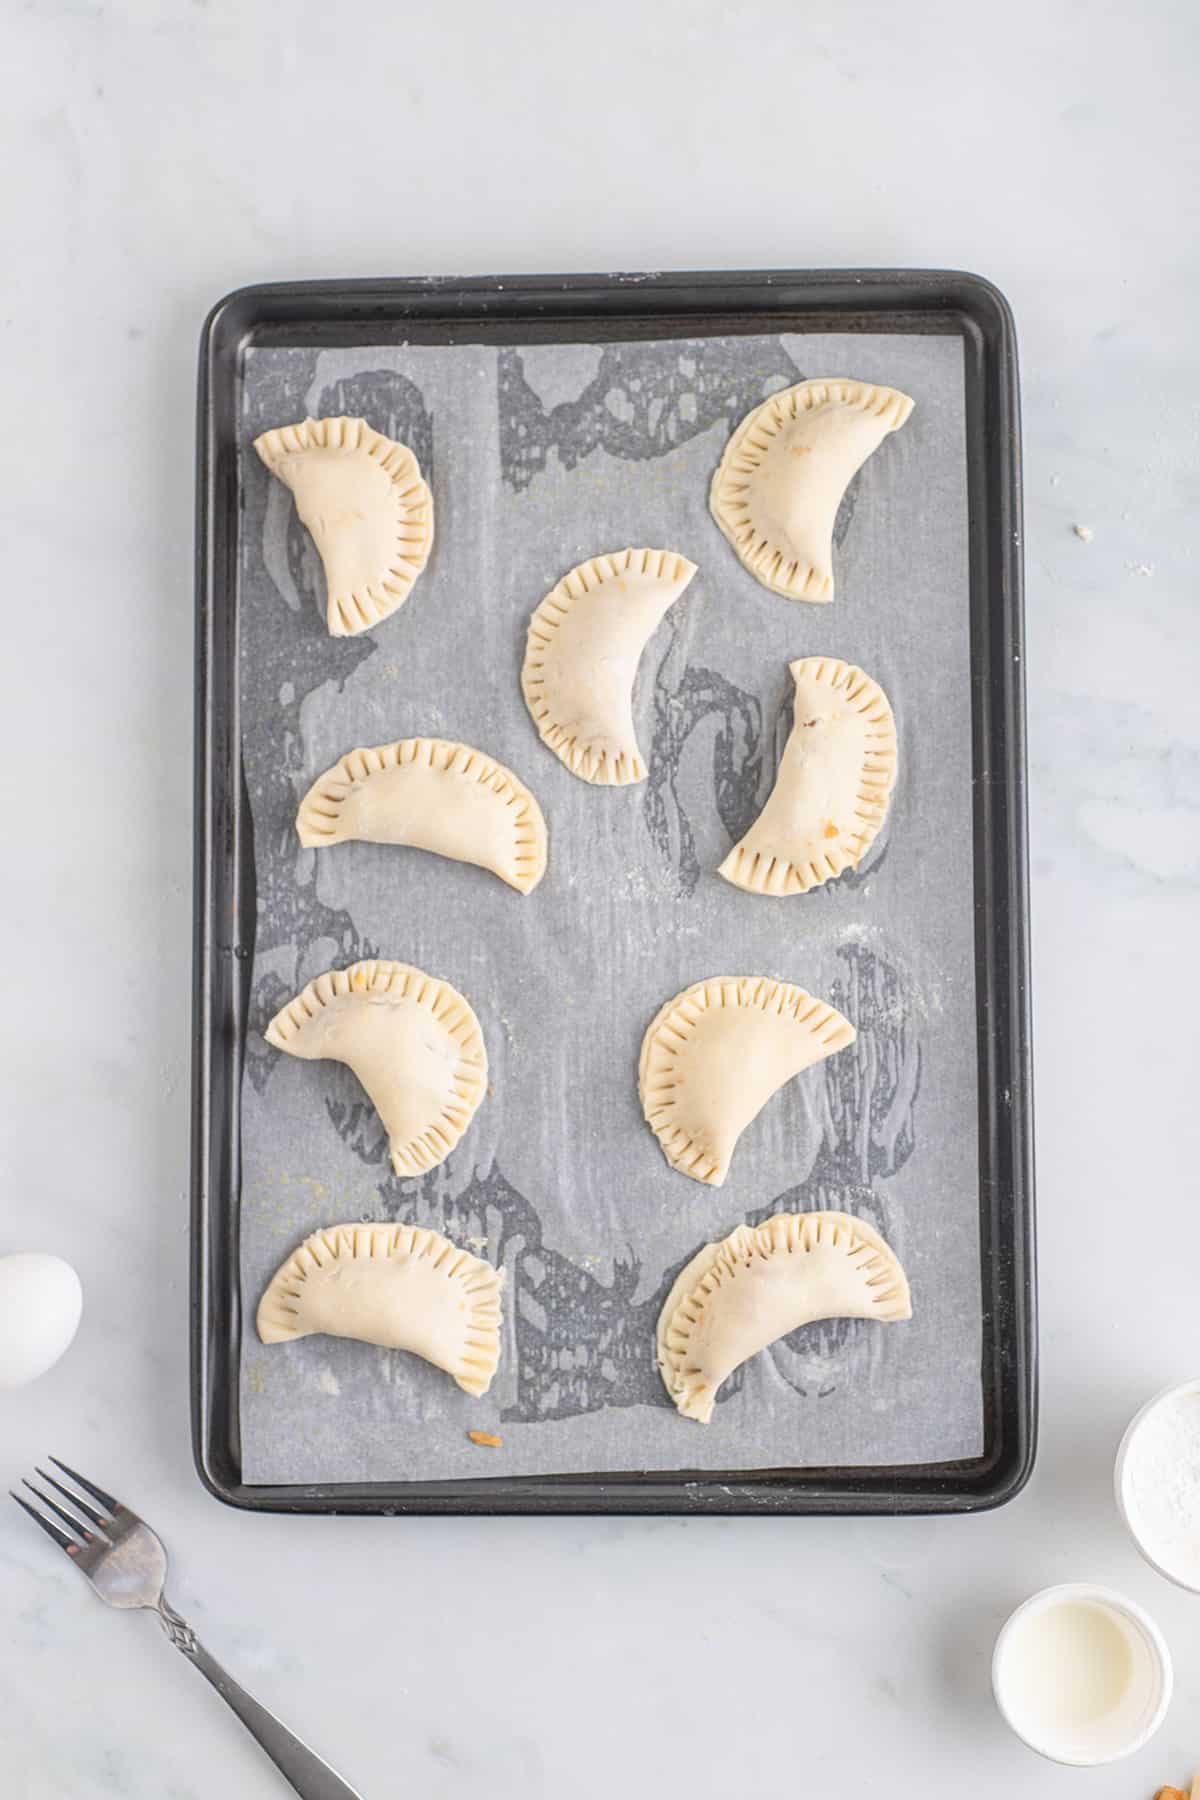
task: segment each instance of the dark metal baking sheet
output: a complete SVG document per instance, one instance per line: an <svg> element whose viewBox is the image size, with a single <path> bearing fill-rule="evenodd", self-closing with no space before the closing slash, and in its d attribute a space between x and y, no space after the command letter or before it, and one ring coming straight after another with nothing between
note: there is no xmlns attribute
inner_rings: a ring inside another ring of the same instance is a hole
<svg viewBox="0 0 1200 1800"><path fill-rule="evenodd" d="M239 1505L300 1510L900 1511L977 1509L1010 1498L1029 1472L1034 1444L1032 1256L1020 641L1019 459L1014 342L1008 308L988 284L962 275L861 273L541 278L301 285L244 291L221 303L207 323L201 356L198 608L196 1023L193 1281L194 1423L198 1466L215 1493ZM242 778L237 683L237 488L233 420L241 359L248 346L331 347L365 343L588 342L822 330L952 333L963 343L967 415L978 1006L983 1455L971 1462L891 1468L722 1471L287 1487L251 1486L242 1479L238 1424L238 1289L239 1095L255 914L251 821Z"/></svg>

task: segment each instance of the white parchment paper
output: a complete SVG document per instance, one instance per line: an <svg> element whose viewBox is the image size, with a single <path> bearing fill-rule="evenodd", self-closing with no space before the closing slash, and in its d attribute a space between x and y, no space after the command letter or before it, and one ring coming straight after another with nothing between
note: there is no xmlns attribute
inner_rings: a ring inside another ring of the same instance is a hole
<svg viewBox="0 0 1200 1800"><path fill-rule="evenodd" d="M258 931L243 1108L241 1427L245 1480L297 1483L620 1470L902 1464L978 1456L982 1443L967 532L962 343L955 336L819 334L577 345L255 349L246 354L241 437L241 727L255 837ZM884 1232L912 1280L914 1320L899 1326L827 1321L778 1343L729 1381L707 1430L673 1412L654 1368L654 1321L675 1273L700 1245L777 1210L850 1210ZM415 1357L325 1337L264 1349L251 1329L260 1292L279 1263L318 1225L395 1218L432 1225L507 1270L503 1359L490 1395L473 1401ZM380 1124L346 1068L278 1055L259 1035L274 1010L314 975L371 954L409 962L449 980L472 1001L487 1039L492 1091L446 1164L417 1182L392 1177ZM796 981L840 1007L859 1028L855 1047L789 1084L744 1135L723 1189L706 1188L669 1169L638 1108L635 1065L643 1030L662 1002L690 982L712 975L764 974ZM840 373L903 386L917 407L854 481L839 516L835 603L816 607L773 597L742 569L707 512L708 483L732 426L765 395L806 376ZM805 897L756 899L722 882L715 867L764 802L791 722L788 659L813 653L857 661L886 687L899 721L902 769L888 827L863 869ZM586 556L632 545L678 549L701 568L644 653L634 707L650 780L619 792L579 782L539 742L517 686L529 613L561 575ZM346 749L431 734L483 747L534 788L550 824L550 869L526 899L482 871L412 851L362 844L302 852L293 831L298 798ZM321 567L289 497L250 449L257 432L304 417L355 413L414 447L436 498L437 541L429 566L401 611L360 639L327 637ZM500 1433L501 1450L473 1446L470 1428Z"/></svg>

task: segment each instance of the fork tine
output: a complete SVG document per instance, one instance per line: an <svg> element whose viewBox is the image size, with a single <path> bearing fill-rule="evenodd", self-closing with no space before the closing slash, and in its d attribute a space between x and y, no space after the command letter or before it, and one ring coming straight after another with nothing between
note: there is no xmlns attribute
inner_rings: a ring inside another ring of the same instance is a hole
<svg viewBox="0 0 1200 1800"><path fill-rule="evenodd" d="M78 1553L80 1546L76 1540L65 1533L52 1521L46 1518L22 1497L9 1489L11 1498L64 1550L73 1556Z"/></svg>
<svg viewBox="0 0 1200 1800"><path fill-rule="evenodd" d="M85 1543L90 1543L94 1537L88 1525L77 1519L49 1496L45 1494L26 1479L23 1478L23 1483L44 1505L48 1507Z"/></svg>
<svg viewBox="0 0 1200 1800"><path fill-rule="evenodd" d="M102 1526L109 1523L109 1518L98 1512L85 1500L49 1475L47 1471L37 1465L36 1473L91 1521L95 1525Z"/></svg>
<svg viewBox="0 0 1200 1800"><path fill-rule="evenodd" d="M104 1490L88 1480L55 1457L50 1456L49 1460L111 1514L119 1511L121 1503Z"/></svg>

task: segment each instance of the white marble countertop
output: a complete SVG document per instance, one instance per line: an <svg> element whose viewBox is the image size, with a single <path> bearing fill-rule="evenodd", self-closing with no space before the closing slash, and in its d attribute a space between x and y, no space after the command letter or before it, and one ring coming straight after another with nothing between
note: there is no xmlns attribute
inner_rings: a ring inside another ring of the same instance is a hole
<svg viewBox="0 0 1200 1800"><path fill-rule="evenodd" d="M238 1674L309 1734L366 1795L573 1797L871 1792L1139 1796L1200 1766L1200 1603L1158 1579L1123 1538L1110 1493L1111 1456L1128 1415L1155 1387L1200 1367L1193 1287L1200 743L1195 575L1198 14L1180 0L1148 0L1136 16L1049 0L990 15L936 1L846 0L838 6L613 1L588 13L543 0L430 8L228 0L26 0L6 26L3 513L5 561L5 1182L0 1249L57 1249L80 1268L88 1303L76 1348L48 1378L0 1399L0 1448L6 1481L51 1450L119 1484L173 1547L173 1598ZM504 270L891 265L972 267L996 280L1014 303L1023 353L1043 1376L1043 1450L1026 1494L994 1516L928 1521L389 1521L253 1519L217 1506L193 1476L187 1429L186 1287L191 805L192 416L195 337L210 301L242 282L292 276ZM8 1503L0 1513L0 1785L7 1800L267 1800L281 1785L148 1618L110 1615ZM1009 1607L1039 1585L1072 1577L1111 1582L1150 1607L1177 1656L1177 1695L1162 1735L1132 1763L1081 1775L1036 1760L999 1723L987 1688L991 1640Z"/></svg>

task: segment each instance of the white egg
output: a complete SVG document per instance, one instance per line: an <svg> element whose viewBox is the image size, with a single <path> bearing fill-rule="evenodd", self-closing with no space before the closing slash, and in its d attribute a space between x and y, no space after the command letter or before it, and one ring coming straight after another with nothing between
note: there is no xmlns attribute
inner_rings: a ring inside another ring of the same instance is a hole
<svg viewBox="0 0 1200 1800"><path fill-rule="evenodd" d="M50 1254L29 1252L0 1256L0 1388L15 1387L31 1381L48 1371L68 1349L77 1331L82 1311L82 1288L75 1270L65 1260Z"/></svg>

